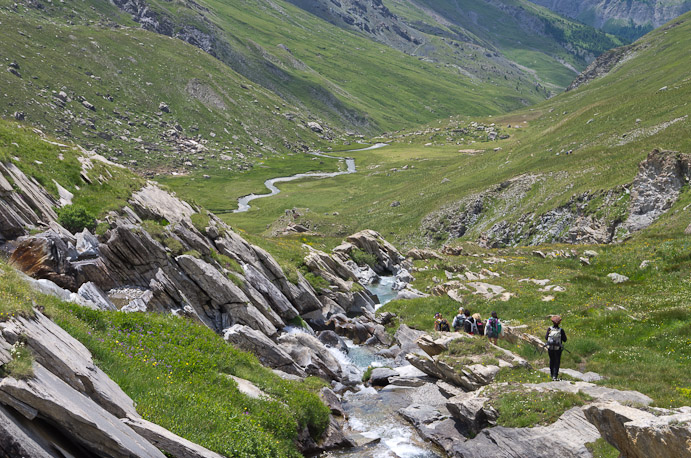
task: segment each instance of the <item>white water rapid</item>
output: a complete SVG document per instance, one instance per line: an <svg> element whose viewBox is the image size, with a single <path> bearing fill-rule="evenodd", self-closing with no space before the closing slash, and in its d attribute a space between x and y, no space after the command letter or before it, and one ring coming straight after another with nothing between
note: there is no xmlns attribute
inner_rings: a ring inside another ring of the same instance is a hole
<svg viewBox="0 0 691 458"><path fill-rule="evenodd" d="M360 385L356 391L347 392L343 397L343 406L348 418L346 430L351 434L357 434L373 442L356 448L330 452L325 456L337 458L440 458L433 445L422 440L415 429L404 420L396 411L411 404L408 388L390 386L378 391L373 388ZM336 349L329 349L341 364L354 364L363 374L368 366L378 367L382 366L395 367L395 361L375 355L375 350L369 347L355 345L350 341L346 340L349 351L347 355ZM396 292L391 289L395 277L382 277L378 284L369 286L368 289L380 297L381 306L395 297Z"/></svg>

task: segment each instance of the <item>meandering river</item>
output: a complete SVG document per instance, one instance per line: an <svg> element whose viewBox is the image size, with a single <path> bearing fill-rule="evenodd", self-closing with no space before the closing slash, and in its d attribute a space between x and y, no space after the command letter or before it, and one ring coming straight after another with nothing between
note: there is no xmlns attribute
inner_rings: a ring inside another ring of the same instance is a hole
<svg viewBox="0 0 691 458"><path fill-rule="evenodd" d="M355 160L352 158L333 156L319 152L312 152L311 155L333 159L345 160L346 164L346 170L337 172L311 172L296 174L291 176L271 178L263 182L270 192L265 194L251 194L243 196L238 199L238 207L233 213L247 212L250 208L249 202L256 199L273 196L281 192L276 185L278 183L287 182L305 178L326 178L355 173L356 171ZM354 152L372 150L389 145L385 143L378 143L364 148L345 151L346 152Z"/></svg>

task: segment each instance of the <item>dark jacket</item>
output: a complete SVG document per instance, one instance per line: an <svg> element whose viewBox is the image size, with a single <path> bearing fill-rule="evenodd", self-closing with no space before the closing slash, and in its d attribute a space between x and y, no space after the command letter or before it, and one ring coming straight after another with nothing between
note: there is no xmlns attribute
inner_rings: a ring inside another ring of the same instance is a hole
<svg viewBox="0 0 691 458"><path fill-rule="evenodd" d="M464 331L467 333L471 333L472 329L472 323L475 323L475 319L471 316L467 316L465 317L464 326Z"/></svg>
<svg viewBox="0 0 691 458"><path fill-rule="evenodd" d="M562 344L566 342L567 340L567 338L564 330L557 325L556 325L549 327L546 332L545 341L548 341L549 337L550 331L552 328L553 327L559 328L561 331L561 340Z"/></svg>

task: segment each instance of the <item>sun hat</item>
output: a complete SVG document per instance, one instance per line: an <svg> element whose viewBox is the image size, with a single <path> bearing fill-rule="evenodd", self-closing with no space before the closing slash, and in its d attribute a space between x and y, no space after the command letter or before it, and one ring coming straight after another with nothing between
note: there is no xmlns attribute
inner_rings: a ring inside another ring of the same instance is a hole
<svg viewBox="0 0 691 458"><path fill-rule="evenodd" d="M557 315L553 315L551 318L551 321L556 325L558 325L562 320L561 316Z"/></svg>

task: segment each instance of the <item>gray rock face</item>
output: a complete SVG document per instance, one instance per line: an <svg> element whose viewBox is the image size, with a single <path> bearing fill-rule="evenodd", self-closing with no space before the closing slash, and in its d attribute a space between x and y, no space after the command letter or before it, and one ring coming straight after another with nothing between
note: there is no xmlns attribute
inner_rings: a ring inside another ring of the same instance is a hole
<svg viewBox="0 0 691 458"><path fill-rule="evenodd" d="M685 1L677 2L671 2L663 0L642 3L621 1L589 0L578 2L572 2L565 0L534 0L534 3L544 6L564 16L581 20L594 27L601 28L610 22L630 23L635 26L644 27L658 27L691 9L691 4ZM643 28L639 36L648 29Z"/></svg>
<svg viewBox="0 0 691 458"><path fill-rule="evenodd" d="M104 292L93 282L86 282L79 287L77 294L82 297L90 301L96 305L96 307L102 310L116 310L117 308Z"/></svg>
<svg viewBox="0 0 691 458"><path fill-rule="evenodd" d="M167 192L162 190L157 186L151 184L134 193L130 199L130 203L138 214L144 219L150 219L157 220L164 219L171 223L177 223L186 218L188 218L196 212L190 205Z"/></svg>
<svg viewBox="0 0 691 458"><path fill-rule="evenodd" d="M443 407L439 408L437 406L426 404L413 404L398 411L401 415L415 427L422 437L438 445L448 452L453 449L454 443L462 442L466 440L464 436L459 432L459 428L456 422Z"/></svg>
<svg viewBox="0 0 691 458"><path fill-rule="evenodd" d="M280 346L275 343L264 334L249 327L238 324L226 329L223 334L226 341L243 350L255 354L263 364L281 371L301 377L307 377L305 371L300 367L296 363L286 351Z"/></svg>
<svg viewBox="0 0 691 458"><path fill-rule="evenodd" d="M491 227L480 235L479 241L483 246L494 247L506 245L528 244L535 245L551 241L593 244L610 243L622 235L647 227L671 207L678 198L681 187L691 176L691 155L653 150L639 166L638 174L631 185L617 187L606 191L574 195L568 203L539 215L528 213L519 216L514 224L500 219L521 201L533 185L544 178L535 176L517 177L503 185L488 189L484 192L464 199L429 215L423 220L422 229L431 240L440 232L448 232L451 238L460 237L477 226ZM624 222L610 214L616 208L622 197L630 191L631 197L628 208L629 216ZM600 200L600 211L604 216L595 218L589 208L595 200Z"/></svg>
<svg viewBox="0 0 691 458"><path fill-rule="evenodd" d="M397 270L395 266L399 265L404 261L404 257L397 251L395 247L388 242L377 232L370 230L364 230L348 237L347 241L355 247L376 257L377 262L373 268L380 275L388 273L392 273Z"/></svg>
<svg viewBox="0 0 691 458"><path fill-rule="evenodd" d="M40 433L22 425L22 417L15 411L0 405L0 455L7 457L57 458L62 458L54 450L54 444L44 440ZM63 450L76 453L79 450L72 450L69 445L69 441L66 440L59 444ZM57 437L52 440L58 442Z"/></svg>
<svg viewBox="0 0 691 458"><path fill-rule="evenodd" d="M629 211L629 216L622 226L630 232L639 230L649 226L663 213L668 210L677 199L681 189L691 176L691 155L678 153L654 150L648 156L639 166L639 170L632 187Z"/></svg>
<svg viewBox="0 0 691 458"><path fill-rule="evenodd" d="M658 415L614 402L604 402L590 405L585 408L585 415L590 422L595 425L604 438L619 450L622 456L629 458L642 458L691 457L691 408L685 407L675 410L663 411Z"/></svg>
<svg viewBox="0 0 691 458"><path fill-rule="evenodd" d="M470 392L454 396L448 400L446 407L454 418L462 425L463 429L473 434L477 434L486 427L494 425L499 414L491 407L485 405L489 398L483 396L477 392Z"/></svg>
<svg viewBox="0 0 691 458"><path fill-rule="evenodd" d="M78 392L39 364L34 364L34 376L29 382L6 377L0 380L0 403L11 406L21 412L29 420L39 417L54 424L77 443L99 456L106 456L128 458L132 456L164 458L164 456L159 450L89 398Z"/></svg>
<svg viewBox="0 0 691 458"><path fill-rule="evenodd" d="M216 325L214 329L218 332L236 323L249 325L269 336L275 335L277 331L276 327L254 306L242 290L220 272L204 261L188 255L177 256L176 261L193 281L211 298L210 306L214 309L210 312L205 310L207 316L213 314ZM220 314L220 320L216 317Z"/></svg>
<svg viewBox="0 0 691 458"><path fill-rule="evenodd" d="M298 332L296 333L279 335L278 343L307 374L318 376L328 380L340 380L342 375L342 369L340 364L323 344L315 337L306 333Z"/></svg>
<svg viewBox="0 0 691 458"><path fill-rule="evenodd" d="M390 378L397 377L399 373L392 369L386 368L380 367L382 368L376 368L371 371L370 384L374 386L387 386L390 382Z"/></svg>
<svg viewBox="0 0 691 458"><path fill-rule="evenodd" d="M116 384L94 365L90 352L79 342L73 338L58 326L39 312L36 312L36 319L30 319L21 317L0 323L0 342L15 343L22 337L35 356L37 362L50 370L73 389L92 399L109 412L118 417L123 417L127 415L138 416L131 399Z"/></svg>
<svg viewBox="0 0 691 458"><path fill-rule="evenodd" d="M27 177L21 170L11 163L4 164L0 162L0 241L12 239L27 234L27 229L48 224L57 220L57 216L54 209L58 204L52 196L47 192L32 178ZM17 186L16 191L10 182Z"/></svg>
<svg viewBox="0 0 691 458"><path fill-rule="evenodd" d="M507 428L499 426L483 430L474 438L462 443L456 443L449 455L460 458L515 457L549 458L556 456L570 458L591 458L592 454L586 449L585 444L596 440L601 436L595 427L589 424L580 408L573 408L565 412L553 425L528 428Z"/></svg>
<svg viewBox="0 0 691 458"><path fill-rule="evenodd" d="M194 458L222 458L222 456L205 448L172 433L164 428L140 418L128 418L121 419L124 423L141 436L148 440L151 444L175 457Z"/></svg>

